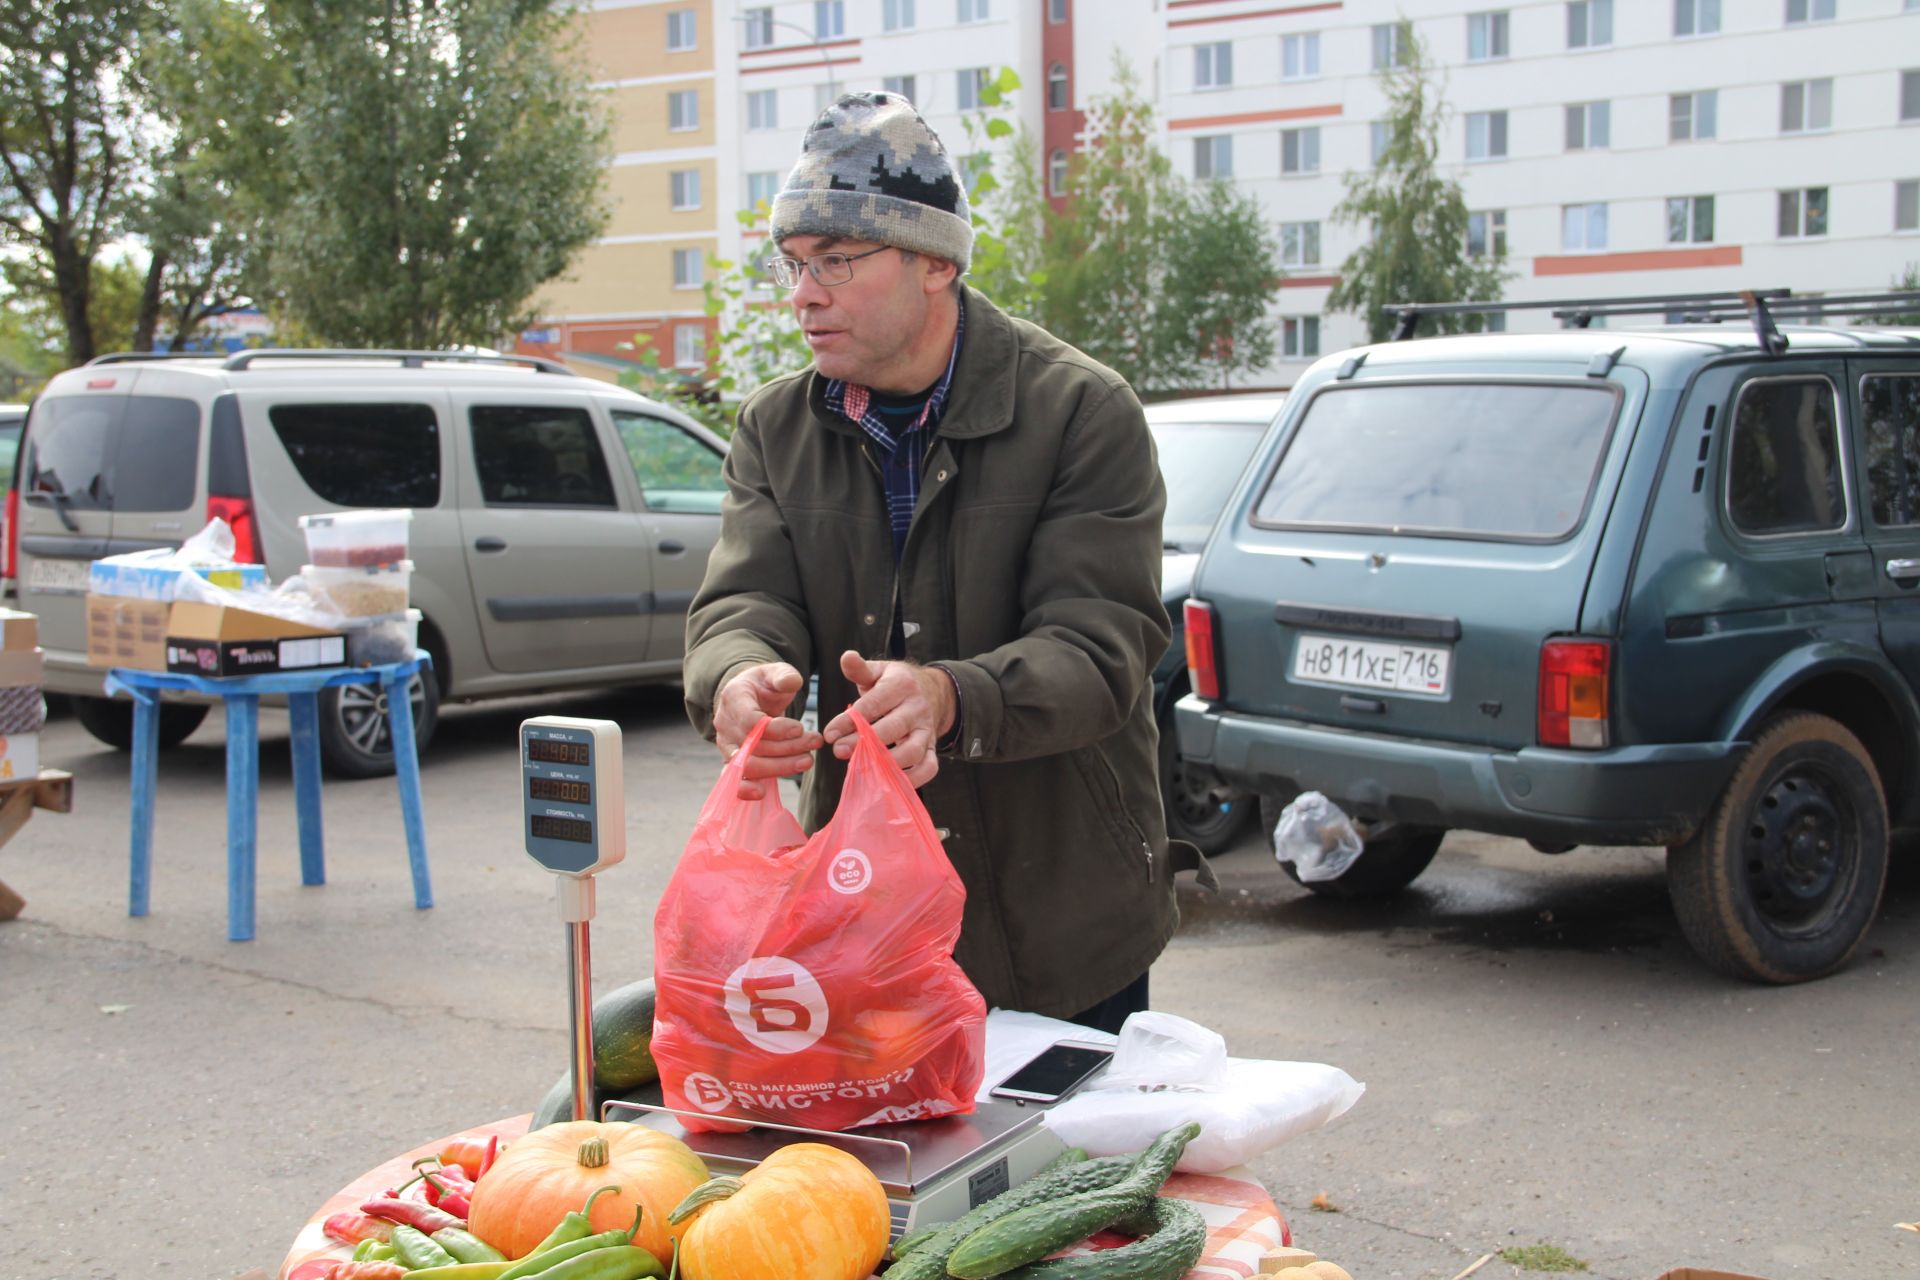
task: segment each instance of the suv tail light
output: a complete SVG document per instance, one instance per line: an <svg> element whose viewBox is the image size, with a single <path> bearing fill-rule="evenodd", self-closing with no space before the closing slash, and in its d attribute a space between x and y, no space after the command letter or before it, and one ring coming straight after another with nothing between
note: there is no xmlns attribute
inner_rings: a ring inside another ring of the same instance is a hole
<svg viewBox="0 0 1920 1280"><path fill-rule="evenodd" d="M234 558L237 563L265 564L261 551L255 515L250 497L223 496L209 496L207 511L208 520L218 517L226 521L233 533L235 545Z"/></svg>
<svg viewBox="0 0 1920 1280"><path fill-rule="evenodd" d="M12 579L17 577L17 562L19 502L19 489L15 486L8 489L4 503L4 516L0 518L0 551L0 577Z"/></svg>
<svg viewBox="0 0 1920 1280"><path fill-rule="evenodd" d="M1537 736L1540 745L1592 749L1605 748L1609 743L1608 719L1611 642L1558 638L1545 640L1540 653L1537 710Z"/></svg>
<svg viewBox="0 0 1920 1280"><path fill-rule="evenodd" d="M1214 608L1206 602L1190 599L1185 602L1183 611L1185 642L1190 685L1193 692L1201 698L1217 701L1222 695L1217 660Z"/></svg>
<svg viewBox="0 0 1920 1280"><path fill-rule="evenodd" d="M241 421L235 396L230 392L217 397L212 406L207 518L223 518L232 530L235 542L234 559L240 563L265 564L251 491L250 474Z"/></svg>

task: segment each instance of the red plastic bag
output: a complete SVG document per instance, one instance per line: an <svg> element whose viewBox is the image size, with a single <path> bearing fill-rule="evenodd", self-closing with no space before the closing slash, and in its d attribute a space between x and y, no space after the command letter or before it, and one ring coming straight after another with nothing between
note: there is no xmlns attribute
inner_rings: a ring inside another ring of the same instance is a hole
<svg viewBox="0 0 1920 1280"><path fill-rule="evenodd" d="M858 738L837 813L809 840L785 808L772 781L758 802L737 798L741 773L767 723L763 721L720 774L655 915L655 1056L667 1106L696 1115L681 1120L689 1130L726 1129L725 1118L831 1130L969 1112L984 1073L985 1002L952 958L966 895L919 798L866 720L854 713Z"/></svg>

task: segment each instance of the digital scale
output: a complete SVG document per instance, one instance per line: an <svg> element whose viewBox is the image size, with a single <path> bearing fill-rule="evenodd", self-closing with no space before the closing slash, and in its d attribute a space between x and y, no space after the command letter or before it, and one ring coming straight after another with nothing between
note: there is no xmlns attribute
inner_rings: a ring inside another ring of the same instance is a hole
<svg viewBox="0 0 1920 1280"><path fill-rule="evenodd" d="M893 1237L952 1220L1035 1174L1066 1148L1042 1122L1045 1106L990 1100L979 1102L972 1114L830 1132L763 1123L737 1133L693 1133L682 1128L673 1109L641 1101L608 1100L600 1118L644 1123L681 1139L713 1169L736 1173L754 1167L780 1147L797 1142L821 1142L860 1158L882 1183L889 1200ZM594 1059L589 924L595 913L595 874L622 861L626 853L622 741L619 726L613 721L547 716L525 720L520 728L524 841L530 858L558 877L556 896L568 937L574 1119L590 1118Z"/></svg>

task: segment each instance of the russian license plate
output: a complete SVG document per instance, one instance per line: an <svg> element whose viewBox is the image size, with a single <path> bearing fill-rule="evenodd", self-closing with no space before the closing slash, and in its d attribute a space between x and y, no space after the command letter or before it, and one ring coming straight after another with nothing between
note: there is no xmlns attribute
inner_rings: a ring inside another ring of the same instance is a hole
<svg viewBox="0 0 1920 1280"><path fill-rule="evenodd" d="M1451 653L1446 647L1400 644L1302 632L1296 644L1292 674L1296 680L1398 692L1445 695L1449 689Z"/></svg>
<svg viewBox="0 0 1920 1280"><path fill-rule="evenodd" d="M54 558L35 558L30 565L27 582L29 590L52 594L85 594L88 588L90 567L89 561Z"/></svg>

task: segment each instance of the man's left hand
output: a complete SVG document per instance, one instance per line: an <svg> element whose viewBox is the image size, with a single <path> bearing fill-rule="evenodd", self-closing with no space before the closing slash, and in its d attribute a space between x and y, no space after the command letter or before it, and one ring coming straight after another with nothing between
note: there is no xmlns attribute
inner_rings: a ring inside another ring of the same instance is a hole
<svg viewBox="0 0 1920 1280"><path fill-rule="evenodd" d="M926 785L939 771L935 744L951 729L955 715L954 688L950 677L941 670L902 660L868 661L852 650L841 656L841 671L860 694L849 710L857 710L868 719L895 761L916 788ZM824 728L823 737L839 759L850 759L857 738L850 715L843 711Z"/></svg>

